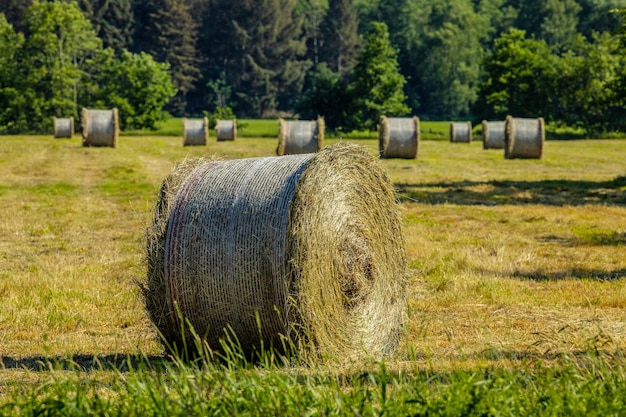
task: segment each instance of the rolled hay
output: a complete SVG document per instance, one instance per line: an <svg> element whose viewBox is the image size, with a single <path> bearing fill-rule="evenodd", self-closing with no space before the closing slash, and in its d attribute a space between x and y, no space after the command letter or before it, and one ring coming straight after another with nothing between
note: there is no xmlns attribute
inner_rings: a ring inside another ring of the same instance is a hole
<svg viewBox="0 0 626 417"><path fill-rule="evenodd" d="M198 119L191 119L183 118L183 146L202 146L207 144L209 137L209 123L208 118Z"/></svg>
<svg viewBox="0 0 626 417"><path fill-rule="evenodd" d="M176 167L163 183L151 226L147 230L147 279L143 292L150 317L163 336L166 346L181 348L190 337L189 326L182 328L181 323L188 323L213 350L221 351L220 341L233 333L247 356L253 355L261 346L282 351L283 341L300 353L310 353L326 359L351 360L364 357L381 358L393 353L399 341L406 310L406 261L401 223L392 185L378 163L363 146L341 143L312 154L219 161L192 161Z"/></svg>
<svg viewBox="0 0 626 417"><path fill-rule="evenodd" d="M505 121L490 121L482 120L482 140L484 149L503 149L505 141Z"/></svg>
<svg viewBox="0 0 626 417"><path fill-rule="evenodd" d="M545 131L543 118L514 118L511 116L507 116L505 122L505 141L504 150L506 159L524 158L525 159L540 159L542 156L543 144L545 140Z"/></svg>
<svg viewBox="0 0 626 417"><path fill-rule="evenodd" d="M74 133L74 117L64 118L58 118L54 117L54 138L72 138Z"/></svg>
<svg viewBox="0 0 626 417"><path fill-rule="evenodd" d="M472 139L472 127L471 122L452 122L450 125L450 142L457 143L470 143Z"/></svg>
<svg viewBox="0 0 626 417"><path fill-rule="evenodd" d="M231 141L235 140L236 136L236 120L217 120L215 128L216 132L217 141Z"/></svg>
<svg viewBox="0 0 626 417"><path fill-rule="evenodd" d="M82 140L83 146L110 147L116 147L119 136L119 120L118 109L114 108L109 110L97 110L82 108Z"/></svg>
<svg viewBox="0 0 626 417"><path fill-rule="evenodd" d="M325 123L323 118L319 117L316 121L287 121L279 119L278 145L276 153L280 156L285 155L289 155L313 153L318 151L323 148L325 129Z"/></svg>
<svg viewBox="0 0 626 417"><path fill-rule="evenodd" d="M419 129L419 120L417 117L405 118L388 118L385 116L381 116L379 126L379 154L380 158L397 158L412 159L416 158L420 136Z"/></svg>

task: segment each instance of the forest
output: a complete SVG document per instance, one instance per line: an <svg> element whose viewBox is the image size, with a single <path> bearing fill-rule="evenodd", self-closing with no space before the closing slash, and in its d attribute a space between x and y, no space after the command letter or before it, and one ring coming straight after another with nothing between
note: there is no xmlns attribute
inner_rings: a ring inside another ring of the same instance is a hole
<svg viewBox="0 0 626 417"><path fill-rule="evenodd" d="M82 107L118 107L123 128L154 128L163 118L213 114L253 118L324 116L329 130L373 129L380 114L398 116L412 114L428 120L463 120L501 119L509 113L519 117L543 117L549 124L580 129L590 136L626 130L626 36L623 25L626 0L130 0L4 0L0 5L0 133L49 132L52 117L78 116Z"/></svg>

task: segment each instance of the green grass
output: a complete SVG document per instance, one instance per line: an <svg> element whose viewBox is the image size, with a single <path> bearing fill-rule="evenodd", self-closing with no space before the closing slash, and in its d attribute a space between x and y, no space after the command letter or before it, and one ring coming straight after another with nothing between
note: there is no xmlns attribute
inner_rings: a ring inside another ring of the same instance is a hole
<svg viewBox="0 0 626 417"><path fill-rule="evenodd" d="M626 346L626 181L624 140L547 141L542 160L505 160L501 151L482 149L481 143L452 144L445 140L421 141L417 160L380 160L396 188L405 232L410 275L408 318L401 346L385 363L359 363L334 368L321 363L283 365L270 358L254 365L241 361L235 353L226 361L207 361L199 367L166 358L142 305L136 282L145 278L143 238L160 183L176 162L184 158L215 155L226 159L275 155L276 140L271 137L242 137L231 143L211 141L204 147L183 147L179 136L122 136L116 149L82 147L79 139L55 140L50 136L0 136L0 196L3 212L0 222L0 348L0 415L141 415L150 414L295 415L546 415L619 414L624 406L624 350ZM377 138L355 141L377 155ZM329 138L329 144L350 138ZM271 122L254 129L271 129Z"/></svg>

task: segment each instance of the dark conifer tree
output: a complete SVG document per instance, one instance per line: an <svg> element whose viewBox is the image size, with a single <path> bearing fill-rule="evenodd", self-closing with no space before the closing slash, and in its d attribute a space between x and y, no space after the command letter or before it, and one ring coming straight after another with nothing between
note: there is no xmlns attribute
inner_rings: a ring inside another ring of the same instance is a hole
<svg viewBox="0 0 626 417"><path fill-rule="evenodd" d="M25 32L27 26L24 22L24 15L27 9L33 4L33 0L0 0L0 13L4 13L7 21L11 24L16 31L21 32Z"/></svg>
<svg viewBox="0 0 626 417"><path fill-rule="evenodd" d="M337 72L344 74L348 73L354 65L359 43L357 13L352 0L329 0L329 10L321 24L322 42L320 50L322 61L328 63L330 69Z"/></svg>
<svg viewBox="0 0 626 417"><path fill-rule="evenodd" d="M186 113L187 96L193 88L200 73L199 65L200 61L196 48L198 28L192 16L190 5L186 1L174 0L135 0L133 10L135 18L134 50L146 52L153 56L157 62L165 62L169 64L173 83L178 92L166 109L175 115L182 115Z"/></svg>
<svg viewBox="0 0 626 417"><path fill-rule="evenodd" d="M133 33L134 16L133 16L131 0L80 0L79 5L84 14L91 22L97 35L102 39L104 47L112 47L118 54L124 49L131 49Z"/></svg>

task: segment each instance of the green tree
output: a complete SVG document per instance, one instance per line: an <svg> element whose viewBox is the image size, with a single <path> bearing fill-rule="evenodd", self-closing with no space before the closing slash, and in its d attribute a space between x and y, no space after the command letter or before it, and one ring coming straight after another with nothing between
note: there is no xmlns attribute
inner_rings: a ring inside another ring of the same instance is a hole
<svg viewBox="0 0 626 417"><path fill-rule="evenodd" d="M4 13L7 21L12 25L15 31L20 32L24 32L26 29L26 25L24 21L24 16L28 8L33 4L33 0L2 0L0 3L0 13Z"/></svg>
<svg viewBox="0 0 626 417"><path fill-rule="evenodd" d="M381 115L396 116L407 115L411 109L405 104L406 98L403 91L405 80L399 69L397 58L397 52L390 42L387 27L384 23L374 22L370 31L365 38L364 46L358 55L356 64L351 74L351 83L349 89L349 93L352 97L354 109L353 117L349 128L365 128L373 130L376 126Z"/></svg>
<svg viewBox="0 0 626 417"><path fill-rule="evenodd" d="M554 59L546 42L542 40L532 39L526 39L524 30L513 29L495 41L494 48L492 52L485 61L484 79L480 87L474 115L480 119L503 119L506 115L510 114L520 117L535 117L548 115L550 96L550 86L552 74L555 67Z"/></svg>
<svg viewBox="0 0 626 417"><path fill-rule="evenodd" d="M134 54L124 50L117 59L112 49L108 48L103 50L89 62L88 72L91 83L85 84L81 97L81 101L95 107L108 108L116 107L119 111L121 129L127 129L156 128L157 123L165 119L167 114L163 109L165 104L175 95L176 91L171 81L168 71L168 64L156 62L151 56L145 53Z"/></svg>
<svg viewBox="0 0 626 417"><path fill-rule="evenodd" d="M134 18L132 10L131 0L79 0L79 5L85 15L91 22L98 36L102 40L104 48L111 47L118 53L125 49L130 49L132 44Z"/></svg>
<svg viewBox="0 0 626 417"><path fill-rule="evenodd" d="M22 46L24 42L24 38L22 34L15 31L13 27L6 19L4 14L0 13L0 110L0 132L5 133L16 133L25 128L25 119L22 115L26 103L22 91L20 72L20 55Z"/></svg>
<svg viewBox="0 0 626 417"><path fill-rule="evenodd" d="M341 74L345 74L351 71L354 65L359 43L357 13L352 0L329 0L329 7L327 12L321 25L322 36L321 53L321 60L329 65L330 69Z"/></svg>
<svg viewBox="0 0 626 417"><path fill-rule="evenodd" d="M200 75L200 61L197 50L198 27L191 14L192 13L188 1L172 0L135 0L134 11L136 26L134 41L134 52L147 52L159 62L165 62L169 64L173 83L177 90L177 94L168 105L167 109L175 115L185 115L188 94L192 91Z"/></svg>

